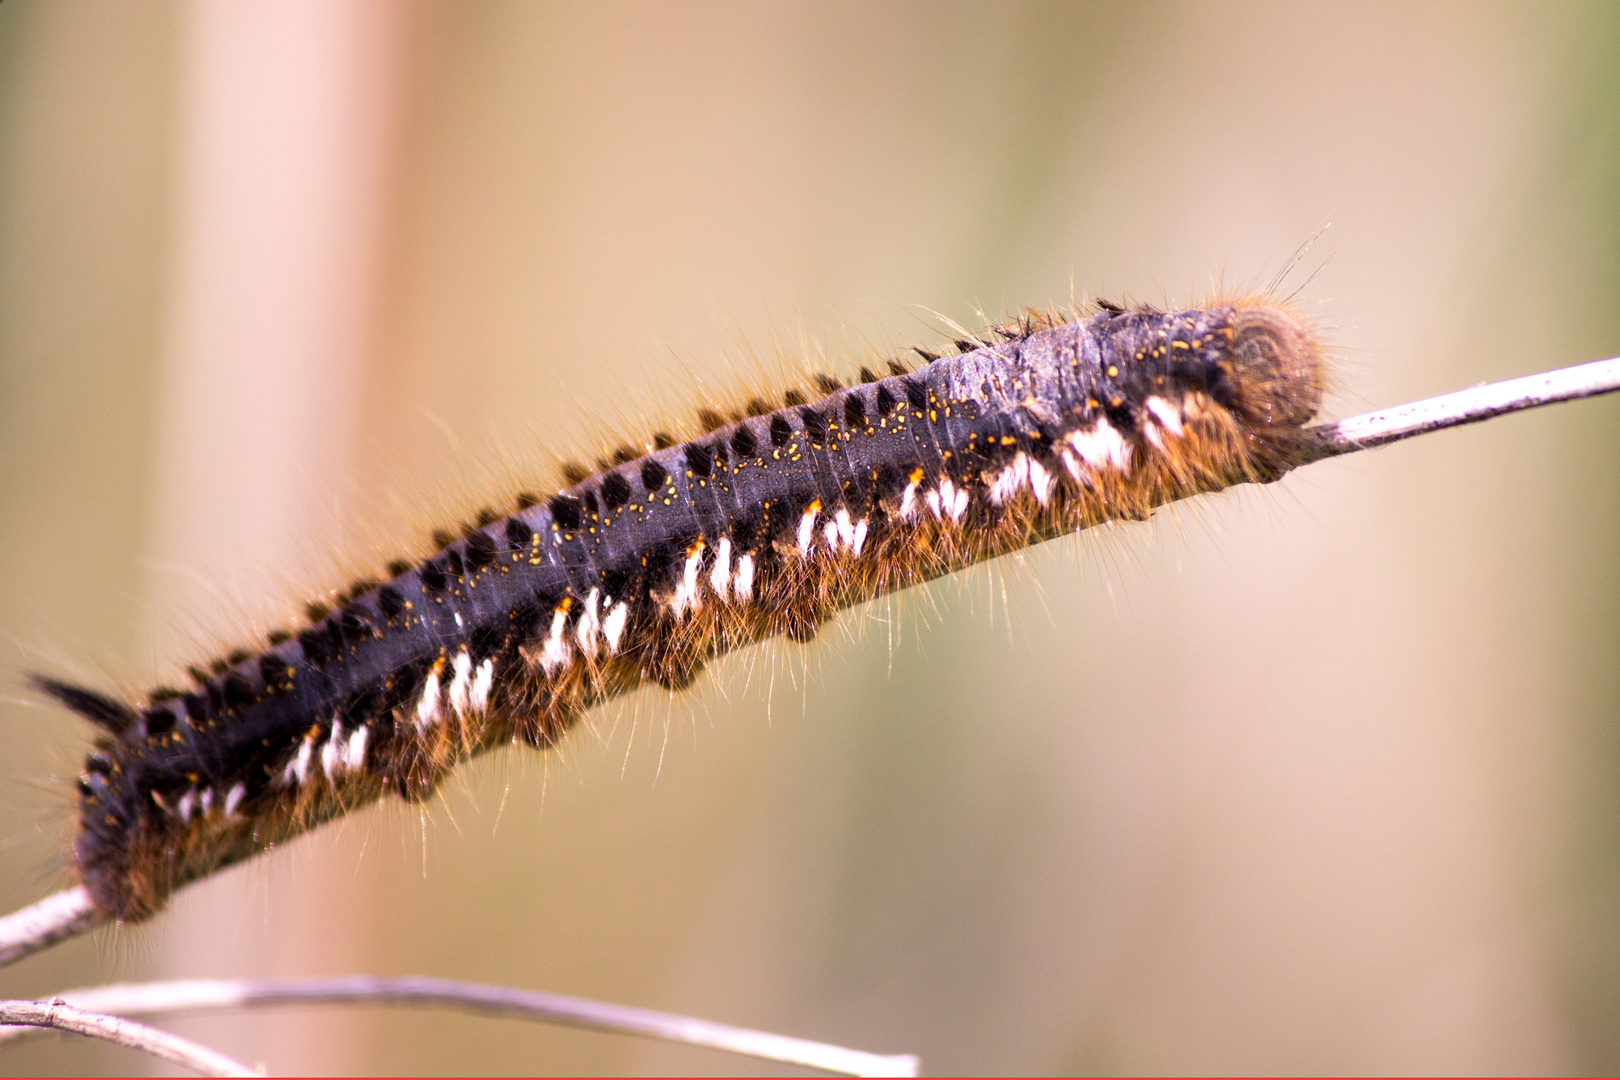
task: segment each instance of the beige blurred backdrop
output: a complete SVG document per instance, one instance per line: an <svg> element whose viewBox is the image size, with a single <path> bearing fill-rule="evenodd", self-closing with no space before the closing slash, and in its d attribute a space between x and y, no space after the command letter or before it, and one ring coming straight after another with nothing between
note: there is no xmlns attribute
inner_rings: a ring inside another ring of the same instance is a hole
<svg viewBox="0 0 1620 1080"><path fill-rule="evenodd" d="M1335 415L1620 352L1620 19L1606 5L656 5L330 2L6 3L0 10L0 908L10 910L57 888L83 726L27 694L20 673L38 666L131 687L287 617L302 599L421 541L429 526L548 478L556 456L688 409L700 393L819 350L846 372L874 345L938 340L940 323L1088 294L1160 300L1267 280L1326 219L1333 223L1293 278L1339 355ZM1620 513L1620 400L1571 405L1357 456L1032 554L839 619L806 649L777 643L718 665L693 693L650 693L599 712L553 758L502 753L463 772L429 813L383 805L185 892L153 925L76 941L0 973L0 996L148 977L422 973L590 996L922 1058L927 1072L1612 1072L1620 1068ZM481 1073L758 1072L756 1062L612 1037L430 1012L272 1011L171 1025L272 1072ZM9 1073L152 1069L137 1056L51 1037L0 1052Z"/></svg>

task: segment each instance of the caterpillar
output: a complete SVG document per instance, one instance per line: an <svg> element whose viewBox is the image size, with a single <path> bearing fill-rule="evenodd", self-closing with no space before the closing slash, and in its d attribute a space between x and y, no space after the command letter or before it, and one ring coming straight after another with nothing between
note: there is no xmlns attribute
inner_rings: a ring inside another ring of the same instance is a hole
<svg viewBox="0 0 1620 1080"><path fill-rule="evenodd" d="M921 350L921 367L864 368L851 386L821 376L816 400L790 390L776 409L757 398L729 416L706 411L703 435L682 443L667 436L564 473L570 486L545 498L520 493L505 514L486 510L457 534L439 533L429 558L389 563L386 579L356 581L332 606L311 605L305 627L272 633L258 652L239 651L189 670L195 686L155 688L135 702L43 675L33 685L101 729L80 773L72 867L101 915L129 923L152 917L175 889L387 795L424 801L457 764L504 743L548 748L590 707L648 682L684 688L712 658L777 635L804 642L836 611L1107 520L1145 520L1159 505L1243 483L1269 483L1310 458L1327 369L1319 335L1289 309L1252 296L1176 311L1101 302L1071 313L1029 311L942 356Z"/></svg>

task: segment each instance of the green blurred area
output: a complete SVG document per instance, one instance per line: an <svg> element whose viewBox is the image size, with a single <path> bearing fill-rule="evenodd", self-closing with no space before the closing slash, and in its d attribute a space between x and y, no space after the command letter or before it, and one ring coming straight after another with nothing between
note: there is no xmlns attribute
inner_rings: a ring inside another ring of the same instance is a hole
<svg viewBox="0 0 1620 1080"><path fill-rule="evenodd" d="M557 756L499 755L466 771L428 817L390 803L187 892L156 925L68 944L0 973L0 997L160 975L425 973L585 995L922 1058L929 1073L1616 1072L1620 1063L1620 732L1617 709L1620 402L1600 400L1448 432L1066 542L842 618L808 648L780 644L723 662L688 695L647 694L596 714ZM653 5L407 4L401 133L391 169L376 327L361 376L357 465L335 519L376 517L375 531L291 536L315 567L330 544L425 529L438 506L506 492L495 452L539 461L689 406L694 381L721 387L752 369L736 353L808 338L847 373L873 345L938 340L937 312L963 322L1085 294L1167 301L1267 281L1326 218L1333 223L1292 280L1337 350L1336 415L1620 352L1620 25L1611 6L1345 5ZM182 190L183 84L193 6L7 2L0 5L0 631L8 690L1 706L0 907L9 911L60 885L69 785L87 733L26 695L19 674L39 665L141 685L191 633L166 550L161 454ZM172 1027L276 1072L758 1072L756 1063L629 1040L438 1014L353 1010L178 1021ZM141 1059L52 1037L0 1052L0 1070L19 1073L142 1069ZM214 561L202 572L252 580L223 511L183 523Z"/></svg>

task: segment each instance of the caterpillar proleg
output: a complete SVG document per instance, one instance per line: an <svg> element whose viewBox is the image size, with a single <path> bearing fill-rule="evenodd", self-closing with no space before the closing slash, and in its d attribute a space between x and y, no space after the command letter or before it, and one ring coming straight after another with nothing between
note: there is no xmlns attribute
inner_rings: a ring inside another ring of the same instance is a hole
<svg viewBox="0 0 1620 1080"><path fill-rule="evenodd" d="M548 497L517 495L505 513L484 513L419 563L390 563L386 579L356 582L334 609L312 608L308 625L270 635L262 648L191 667L194 686L159 688L132 702L42 675L35 685L102 730L78 777L79 811L72 865L100 915L131 922L152 916L176 888L386 795L422 801L458 763L500 744L553 745L589 707L646 682L683 688L713 657L778 634L805 641L836 611L1063 534L1119 519L1144 519L1165 503L1239 484L1271 482L1315 453L1308 425L1320 405L1325 377L1322 343L1300 317L1258 298L1175 311L1104 304L1065 316L1030 312L912 370L896 363L885 376L865 368L854 386L821 378L819 400L790 391L779 409L758 406L711 418L703 435L681 444L665 438L644 455L621 454Z"/></svg>

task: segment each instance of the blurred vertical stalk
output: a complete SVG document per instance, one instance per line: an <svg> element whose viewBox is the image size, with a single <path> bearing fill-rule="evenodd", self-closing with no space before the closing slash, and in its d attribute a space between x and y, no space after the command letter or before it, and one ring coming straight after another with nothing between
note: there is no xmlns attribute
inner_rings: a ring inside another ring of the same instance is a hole
<svg viewBox="0 0 1620 1080"><path fill-rule="evenodd" d="M407 8L384 0L197 0L187 7L175 266L161 406L151 601L176 626L187 617L239 636L250 627L230 622L276 573L308 573L334 531L331 508L352 476L357 408L364 362L371 341L395 127L403 78L399 54ZM222 946L235 942L234 961L259 974L342 970L365 957L364 899L355 895L351 873L310 865L271 897L281 907L267 932L245 919L241 886L258 893L263 882L249 879L181 906L164 936L166 968L186 975L212 971ZM242 1018L257 1031L250 1045L278 1047L278 1069L356 1071L367 1060L344 1017L299 1020L296 1039L275 1039L274 1020ZM354 928L350 955L312 954L310 927L337 919ZM154 635L153 656L186 656L196 649L195 640L164 640L162 627ZM219 1045L249 1045L227 1035Z"/></svg>

